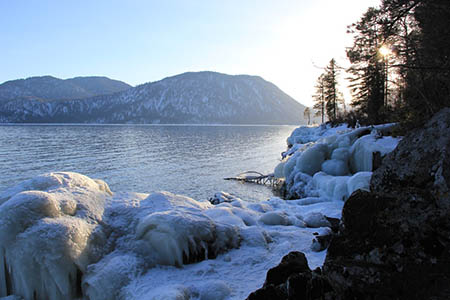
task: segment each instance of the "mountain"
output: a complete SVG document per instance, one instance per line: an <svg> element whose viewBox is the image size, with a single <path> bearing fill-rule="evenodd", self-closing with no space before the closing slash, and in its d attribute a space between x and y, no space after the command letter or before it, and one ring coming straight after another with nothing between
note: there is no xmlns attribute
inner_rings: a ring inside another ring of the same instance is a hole
<svg viewBox="0 0 450 300"><path fill-rule="evenodd" d="M90 96L102 95L107 94L111 94L123 91L133 87L128 84L124 82L116 80L111 79L106 77L96 76L90 76L88 77L77 77L65 80L68 82L76 86L82 87L85 90L91 94Z"/></svg>
<svg viewBox="0 0 450 300"><path fill-rule="evenodd" d="M106 77L78 77L64 80L49 76L43 76L39 77L32 77L25 79L21 79L8 81L0 85L0 102L4 101L20 99L38 99L42 101L59 100L78 99L119 92L131 88L131 86L123 82L110 79Z"/></svg>
<svg viewBox="0 0 450 300"><path fill-rule="evenodd" d="M80 123L136 123L221 124L296 124L303 123L303 111L305 107L286 94L273 84L257 76L241 75L229 75L213 72L188 72L158 81L144 84L114 94L60 101L39 101L21 98L13 101L0 102L0 122L57 122Z"/></svg>

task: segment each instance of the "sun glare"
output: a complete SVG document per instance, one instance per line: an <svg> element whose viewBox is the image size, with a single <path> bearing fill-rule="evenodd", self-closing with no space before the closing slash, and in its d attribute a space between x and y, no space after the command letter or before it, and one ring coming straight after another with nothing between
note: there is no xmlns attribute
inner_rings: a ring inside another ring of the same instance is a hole
<svg viewBox="0 0 450 300"><path fill-rule="evenodd" d="M392 53L392 51L388 46L384 45L380 47L379 52L383 57L387 57L391 55Z"/></svg>

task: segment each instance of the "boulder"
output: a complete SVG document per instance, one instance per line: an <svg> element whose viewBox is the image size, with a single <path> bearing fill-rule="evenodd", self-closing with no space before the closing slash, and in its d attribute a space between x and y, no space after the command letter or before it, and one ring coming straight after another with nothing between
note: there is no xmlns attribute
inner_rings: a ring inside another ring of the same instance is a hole
<svg viewBox="0 0 450 300"><path fill-rule="evenodd" d="M247 300L261 300L284 299L317 299L331 290L330 286L327 281L322 278L320 269L310 270L304 253L294 251L285 256L282 260L279 265L269 270L263 287L248 296ZM323 299L333 299L328 297Z"/></svg>

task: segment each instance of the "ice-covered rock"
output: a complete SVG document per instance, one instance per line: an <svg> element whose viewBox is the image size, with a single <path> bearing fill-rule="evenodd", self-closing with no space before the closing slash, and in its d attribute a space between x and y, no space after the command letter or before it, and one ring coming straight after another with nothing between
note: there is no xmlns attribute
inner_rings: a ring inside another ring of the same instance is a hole
<svg viewBox="0 0 450 300"><path fill-rule="evenodd" d="M338 159L329 159L331 160L326 160L322 165L322 171L330 175L335 176L344 176L348 174L349 173L347 161L342 160Z"/></svg>
<svg viewBox="0 0 450 300"><path fill-rule="evenodd" d="M166 265L175 265L180 266L184 263L187 263L215 257L219 252L239 245L238 232L235 232L235 228L230 226L221 226L208 217L204 214L197 212L171 210L163 212L155 212L139 220L136 230L136 237L148 244L150 253L156 256L156 263Z"/></svg>
<svg viewBox="0 0 450 300"><path fill-rule="evenodd" d="M240 198L236 197L236 196L226 192L221 191L216 193L215 192L214 196L209 199L209 202L214 205L216 205L225 202L230 202L238 200L242 200Z"/></svg>
<svg viewBox="0 0 450 300"><path fill-rule="evenodd" d="M274 177L277 178L282 178L286 177L284 175L285 162L282 162L280 163L275 167L274 172Z"/></svg>
<svg viewBox="0 0 450 300"><path fill-rule="evenodd" d="M314 142L321 138L332 135L334 135L339 132L344 132L348 130L347 124L340 125L342 126L332 127L328 124L323 124L319 126L302 126L295 129L287 140L288 147L296 146L294 144L305 144L310 142Z"/></svg>
<svg viewBox="0 0 450 300"><path fill-rule="evenodd" d="M327 156L328 147L324 144L317 144L311 147L310 147L301 153L300 157L296 160L296 167L299 172L305 173L311 176L320 171L322 164L325 160Z"/></svg>
<svg viewBox="0 0 450 300"><path fill-rule="evenodd" d="M354 142L350 150L351 154L350 161L350 166L353 172L369 171L373 171L372 165L373 161L373 153L378 152L383 156L390 152L394 150L398 143L399 139L391 137L381 137L377 136L377 132L375 129L371 134L363 136Z"/></svg>
<svg viewBox="0 0 450 300"><path fill-rule="evenodd" d="M106 240L106 234L101 225L106 199L110 194L106 184L75 173L50 173L25 182L2 193L0 197L4 203L0 206L0 259L1 263L0 276L0 292L3 297L9 294L16 294L28 299L71 299L81 296L81 279L82 273L86 272L89 264L99 259L99 254Z"/></svg>
<svg viewBox="0 0 450 300"><path fill-rule="evenodd" d="M327 230L325 230L320 233L316 232L314 236L314 238L311 245L311 250L314 251L319 252L325 250L329 245L333 236L334 236L333 231L329 228L324 228Z"/></svg>
<svg viewBox="0 0 450 300"><path fill-rule="evenodd" d="M345 126L341 126L337 128L330 128L326 126L314 127L301 127L295 130L288 140L289 150L284 153L283 161L276 167L276 173L281 176L281 168L283 168L285 183L286 197L292 199L313 196L323 196L344 201L357 188L368 189L367 175L374 170L373 159L383 157L395 148L401 138L385 136L381 133L388 130L394 125L389 124L350 129ZM345 181L359 172L364 172L364 176L358 175L359 180L353 178L349 184L348 192L345 188ZM311 176L309 179L306 175Z"/></svg>
<svg viewBox="0 0 450 300"><path fill-rule="evenodd" d="M314 175L313 180L314 186L317 190L320 196L323 197L335 200L340 200L342 201L347 199L348 197L347 181L349 180L349 176L332 176L327 174L323 172L319 172Z"/></svg>
<svg viewBox="0 0 450 300"><path fill-rule="evenodd" d="M273 212L267 212L260 217L259 221L267 225L291 225L289 218L284 214L283 213Z"/></svg>
<svg viewBox="0 0 450 300"><path fill-rule="evenodd" d="M306 226L314 228L325 227L330 227L331 225L330 223L322 213L316 212L314 212L309 214L304 218L304 222L308 225Z"/></svg>
<svg viewBox="0 0 450 300"><path fill-rule="evenodd" d="M334 149L331 156L331 159L335 159L340 160L346 162L348 162L348 160L350 156L348 147L340 147L335 149Z"/></svg>
<svg viewBox="0 0 450 300"><path fill-rule="evenodd" d="M366 190L366 191L370 190L370 181L372 176L372 172L358 172L349 178L347 182L347 195L350 196L354 191L359 190Z"/></svg>

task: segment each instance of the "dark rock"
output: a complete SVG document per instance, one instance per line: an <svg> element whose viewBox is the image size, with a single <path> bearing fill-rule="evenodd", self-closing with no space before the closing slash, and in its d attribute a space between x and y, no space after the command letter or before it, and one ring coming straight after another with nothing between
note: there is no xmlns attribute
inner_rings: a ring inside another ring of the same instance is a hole
<svg viewBox="0 0 450 300"><path fill-rule="evenodd" d="M374 172L371 182L371 190L379 194L392 194L400 190L414 193L426 190L429 193L439 202L438 205L444 208L450 208L450 196L449 192L450 180L450 108L446 108L438 113L426 124L425 128L411 132L401 141L395 150L386 156L380 169Z"/></svg>
<svg viewBox="0 0 450 300"><path fill-rule="evenodd" d="M325 216L325 217L328 221L330 223L330 227L333 232L336 233L338 232L339 228L340 219L336 218L332 218L332 217Z"/></svg>
<svg viewBox="0 0 450 300"><path fill-rule="evenodd" d="M317 235L314 238L311 247L312 250L318 252L325 250L329 245L333 236L333 234L331 231L329 234Z"/></svg>
<svg viewBox="0 0 450 300"><path fill-rule="evenodd" d="M306 272L310 270L308 266L307 260L304 254L300 252L291 252L282 259L281 263L277 266L269 270L267 274L266 281L264 285L268 285L272 284L274 285L278 285L285 282L291 274L296 273Z"/></svg>
<svg viewBox="0 0 450 300"><path fill-rule="evenodd" d="M328 295L331 290L331 286L326 279L322 277L321 271L319 268L313 271L309 269L306 258L302 252L291 252L283 258L279 265L269 270L267 274L266 280L262 288L250 294L247 299L252 300L293 299L333 299L331 298L324 298L324 295Z"/></svg>
<svg viewBox="0 0 450 300"><path fill-rule="evenodd" d="M374 171L378 169L381 166L383 157L380 152L377 151L373 153L372 164L372 170Z"/></svg>
<svg viewBox="0 0 450 300"><path fill-rule="evenodd" d="M338 232L339 228L340 220L336 218L332 218L330 217L324 216L329 226L330 230L328 233L324 233L320 234L316 232L312 233L314 234L314 238L312 242L311 248L312 250L317 252L325 250L329 245L334 235Z"/></svg>
<svg viewBox="0 0 450 300"><path fill-rule="evenodd" d="M247 300L262 300L283 299L287 299L287 294L284 288L284 286L282 287L277 287L273 285L268 285L252 293L248 296Z"/></svg>

